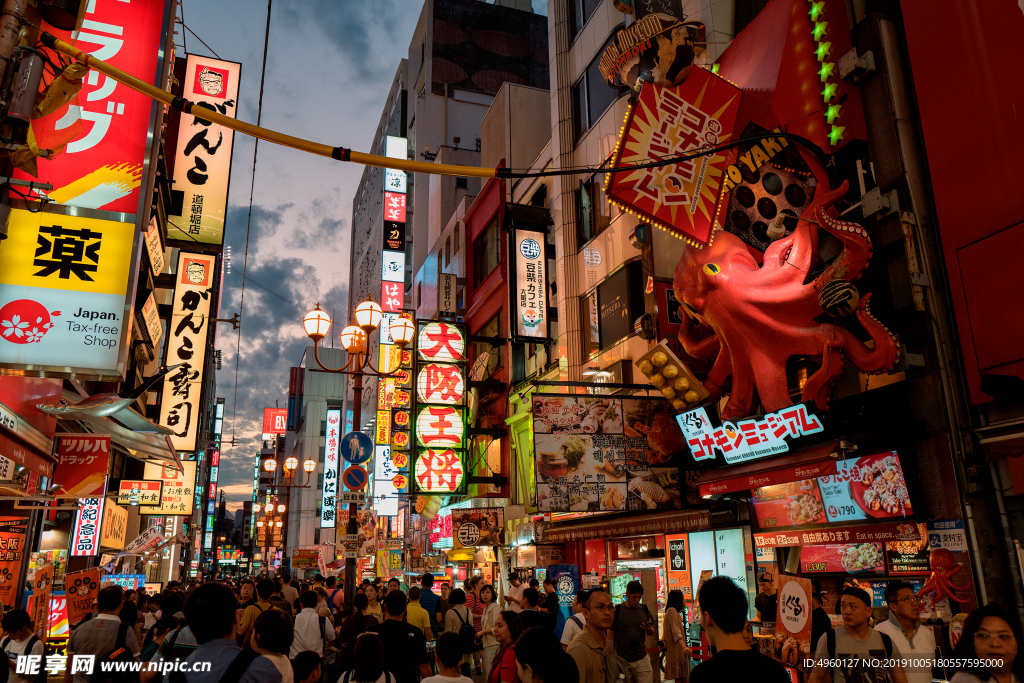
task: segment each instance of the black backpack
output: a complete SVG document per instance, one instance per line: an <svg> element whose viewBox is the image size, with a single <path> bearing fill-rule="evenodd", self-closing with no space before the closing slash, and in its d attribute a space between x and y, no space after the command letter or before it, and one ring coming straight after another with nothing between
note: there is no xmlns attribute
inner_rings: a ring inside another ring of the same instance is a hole
<svg viewBox="0 0 1024 683"><path fill-rule="evenodd" d="M457 609L452 609L463 624L459 629L458 633L463 641L464 649L464 654L471 654L477 652L480 648L476 641L477 635L476 631L472 624L472 614L470 614L470 622L467 622L461 615Z"/></svg>
<svg viewBox="0 0 1024 683"><path fill-rule="evenodd" d="M113 650L96 657L93 675L91 679L92 683L135 683L139 680L138 671L132 670L132 663L134 663L134 655L126 646L126 638L130 625L121 623L118 628L117 638Z"/></svg>
<svg viewBox="0 0 1024 683"><path fill-rule="evenodd" d="M47 672L45 666L45 645L44 647L44 653L41 660L39 672L32 681L35 683L47 683ZM33 634L29 639L23 654L27 655L31 653L36 642L39 642L39 638ZM10 666L2 666L0 673L0 683L6 683L9 679L11 671ZM0 649L5 650L12 640L9 636L4 638L0 643Z"/></svg>

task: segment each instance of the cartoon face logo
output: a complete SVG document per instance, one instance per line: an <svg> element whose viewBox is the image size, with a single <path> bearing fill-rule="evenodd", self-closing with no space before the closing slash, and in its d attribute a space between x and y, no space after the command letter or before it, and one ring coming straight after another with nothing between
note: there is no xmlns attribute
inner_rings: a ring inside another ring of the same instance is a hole
<svg viewBox="0 0 1024 683"><path fill-rule="evenodd" d="M20 299L8 303L0 309L0 338L18 344L40 343L43 337L54 325L51 321L51 316L59 316L61 311L55 311L51 314L43 305L35 301L27 299Z"/></svg>
<svg viewBox="0 0 1024 683"><path fill-rule="evenodd" d="M188 262L186 269L186 276L190 283L197 285L203 283L206 279L206 264L202 262L194 260Z"/></svg>
<svg viewBox="0 0 1024 683"><path fill-rule="evenodd" d="M204 66L202 70L197 76L197 80L202 91L206 94L212 96L221 95L225 89L225 73L212 70L208 67Z"/></svg>
<svg viewBox="0 0 1024 683"><path fill-rule="evenodd" d="M521 314L521 318L523 325L527 328L536 328L544 319L543 315L536 309L530 308L522 311Z"/></svg>

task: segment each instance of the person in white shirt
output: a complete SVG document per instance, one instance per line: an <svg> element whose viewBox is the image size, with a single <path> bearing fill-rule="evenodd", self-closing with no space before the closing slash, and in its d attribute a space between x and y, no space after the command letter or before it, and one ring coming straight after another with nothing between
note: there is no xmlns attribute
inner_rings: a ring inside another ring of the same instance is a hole
<svg viewBox="0 0 1024 683"><path fill-rule="evenodd" d="M472 679L461 674L460 665L463 656L464 644L458 633L448 631L438 637L435 647L435 654L438 667L440 674L422 679L421 683L474 683Z"/></svg>
<svg viewBox="0 0 1024 683"><path fill-rule="evenodd" d="M511 587L505 596L505 603L507 608L518 613L522 611L523 607L521 603L525 586L521 583L520 578L516 572L511 572L509 579Z"/></svg>
<svg viewBox="0 0 1024 683"><path fill-rule="evenodd" d="M40 667L45 669L45 648L40 639L32 632L29 614L23 610L12 610L3 615L1 624L6 635L0 642L5 656L7 657L10 670L8 677L9 683L32 683L36 676L27 676L15 672L18 657L22 655L29 656L34 655L39 656Z"/></svg>
<svg viewBox="0 0 1024 683"><path fill-rule="evenodd" d="M932 667L935 662L936 641L931 627L922 626L920 619L921 601L915 594L913 587L905 581L887 583L885 597L889 610L889 618L876 626L875 630L888 635L906 660L903 669L908 683L932 683Z"/></svg>
<svg viewBox="0 0 1024 683"><path fill-rule="evenodd" d="M327 619L319 615L316 610L318 595L313 591L306 591L299 598L302 611L295 617L294 626L294 637L290 650L290 658L295 658L298 653L308 650L323 656L325 646L334 640L334 631Z"/></svg>
<svg viewBox="0 0 1024 683"><path fill-rule="evenodd" d="M586 617L583 611L582 603L586 602L587 597L591 591L588 590L579 590L574 598L572 605L573 615L568 618L565 623L560 641L563 651L567 649L573 638L585 629L586 621Z"/></svg>

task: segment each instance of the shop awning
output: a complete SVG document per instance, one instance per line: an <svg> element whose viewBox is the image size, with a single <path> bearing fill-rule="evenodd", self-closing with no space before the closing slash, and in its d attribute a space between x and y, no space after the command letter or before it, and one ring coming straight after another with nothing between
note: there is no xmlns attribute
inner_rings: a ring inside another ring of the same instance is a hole
<svg viewBox="0 0 1024 683"><path fill-rule="evenodd" d="M652 534L679 533L707 529L710 525L710 513L706 510L688 510L614 519L605 519L596 522L567 525L563 527L549 528L545 534L545 542L562 542Z"/></svg>
<svg viewBox="0 0 1024 683"><path fill-rule="evenodd" d="M699 494L706 499L711 496L824 476L836 473L836 449L839 442L829 442L783 456L757 460L740 465L707 471L698 478Z"/></svg>

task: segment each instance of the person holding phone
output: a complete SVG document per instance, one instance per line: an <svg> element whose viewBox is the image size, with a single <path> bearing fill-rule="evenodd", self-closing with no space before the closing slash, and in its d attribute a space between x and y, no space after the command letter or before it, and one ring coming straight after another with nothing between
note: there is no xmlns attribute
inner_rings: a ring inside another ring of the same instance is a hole
<svg viewBox="0 0 1024 683"><path fill-rule="evenodd" d="M614 643L615 653L625 659L636 676L638 683L653 683L654 671L646 649L646 637L655 635L655 621L650 611L641 601L644 591L643 585L639 581L633 580L626 585L626 602L616 605L609 635Z"/></svg>

